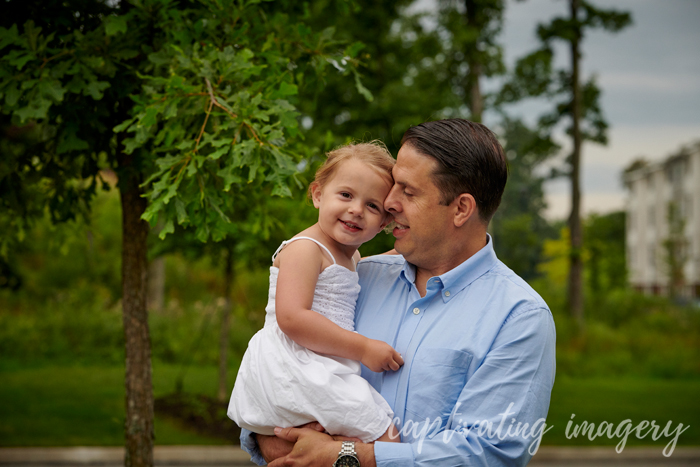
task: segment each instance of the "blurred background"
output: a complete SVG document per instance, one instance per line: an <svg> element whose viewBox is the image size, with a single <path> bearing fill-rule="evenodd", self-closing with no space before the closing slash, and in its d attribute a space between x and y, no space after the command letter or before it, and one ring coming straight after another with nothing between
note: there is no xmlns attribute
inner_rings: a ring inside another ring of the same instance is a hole
<svg viewBox="0 0 700 467"><path fill-rule="evenodd" d="M236 426L225 418L226 403L249 338L263 325L270 259L278 244L316 221L316 212L306 199L306 186L327 150L349 141L381 139L395 156L404 130L429 119L460 117L484 122L497 133L507 153L511 171L501 206L490 227L497 256L544 296L557 325L557 372L543 445L616 445L619 439L567 438L564 428L572 416L595 423L652 420L690 425L678 445L700 445L700 102L700 3L693 0L522 0L365 0L293 2L83 1L42 2L5 0L0 24L0 128L0 446L115 446L124 444L125 354L122 248L132 235L122 223L135 198L149 203L138 213L150 222L144 237L149 286L144 291L152 363L156 444L237 444ZM361 249L363 257L392 249L393 236L381 234ZM139 195L128 202L125 179L139 172ZM668 438L628 440L628 445L667 444ZM254 140L262 153L234 152ZM201 99L186 108L183 95ZM158 105L177 102L172 111Z"/></svg>

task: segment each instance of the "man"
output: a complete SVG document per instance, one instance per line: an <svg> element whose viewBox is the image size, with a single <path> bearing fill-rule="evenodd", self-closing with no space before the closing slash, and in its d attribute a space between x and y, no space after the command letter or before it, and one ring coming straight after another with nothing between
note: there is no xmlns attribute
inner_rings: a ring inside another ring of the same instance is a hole
<svg viewBox="0 0 700 467"><path fill-rule="evenodd" d="M272 467L287 465L344 465L379 466L450 465L507 466L527 464L543 435L555 369L555 330L550 310L536 292L497 259L486 226L499 205L507 177L506 159L496 137L485 126L460 119L427 122L406 131L393 173L395 183L384 205L395 217L396 255L370 257L357 265L362 289L357 305L356 330L367 337L386 341L402 354L405 364L398 372L374 373L363 367L363 376L382 394L396 414L395 424L401 432L401 443L354 443L333 438L310 427L276 430L278 438L257 436L260 448ZM254 438L245 433L241 439L243 447L254 453L254 460L261 461Z"/></svg>

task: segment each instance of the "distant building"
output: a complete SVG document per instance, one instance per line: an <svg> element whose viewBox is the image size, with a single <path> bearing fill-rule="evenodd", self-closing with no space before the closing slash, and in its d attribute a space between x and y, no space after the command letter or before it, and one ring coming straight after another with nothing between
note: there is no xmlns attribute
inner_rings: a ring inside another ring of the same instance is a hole
<svg viewBox="0 0 700 467"><path fill-rule="evenodd" d="M636 161L626 169L623 178L628 191L626 233L627 263L630 284L637 290L655 294L673 294L688 297L700 298L700 141L692 146L685 148L661 162L651 163L641 160Z"/></svg>

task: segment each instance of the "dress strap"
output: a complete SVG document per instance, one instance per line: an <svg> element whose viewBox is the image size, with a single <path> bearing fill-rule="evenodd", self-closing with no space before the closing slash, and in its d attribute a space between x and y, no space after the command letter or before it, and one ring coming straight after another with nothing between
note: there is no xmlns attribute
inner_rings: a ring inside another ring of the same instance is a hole
<svg viewBox="0 0 700 467"><path fill-rule="evenodd" d="M327 247L317 240L309 237L305 237L294 237L288 240L282 242L282 243L275 252L272 257L273 262L280 251L288 244L294 241L302 239L309 240L315 243L323 249L330 257L333 261L333 264L337 264L337 263L334 257Z"/></svg>

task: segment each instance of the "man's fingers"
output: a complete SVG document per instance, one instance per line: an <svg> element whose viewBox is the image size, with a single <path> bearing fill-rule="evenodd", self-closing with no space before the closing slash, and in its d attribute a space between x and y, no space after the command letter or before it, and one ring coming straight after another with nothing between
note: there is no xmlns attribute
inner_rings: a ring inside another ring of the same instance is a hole
<svg viewBox="0 0 700 467"><path fill-rule="evenodd" d="M290 442L295 443L299 437L300 429L292 427L284 428L276 427L274 430L275 435L280 438Z"/></svg>
<svg viewBox="0 0 700 467"><path fill-rule="evenodd" d="M285 465L286 455L285 457L281 457L272 461L268 463L268 467L284 467Z"/></svg>
<svg viewBox="0 0 700 467"><path fill-rule="evenodd" d="M320 423L316 422L310 422L305 424L298 427L299 428L308 428L322 433L325 432L325 429Z"/></svg>

